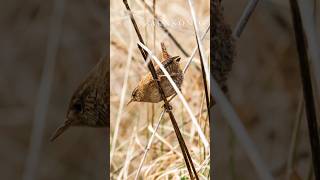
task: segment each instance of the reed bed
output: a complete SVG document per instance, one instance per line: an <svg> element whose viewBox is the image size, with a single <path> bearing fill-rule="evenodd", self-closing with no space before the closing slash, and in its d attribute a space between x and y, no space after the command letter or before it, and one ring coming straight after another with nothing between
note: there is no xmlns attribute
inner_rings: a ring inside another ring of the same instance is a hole
<svg viewBox="0 0 320 180"><path fill-rule="evenodd" d="M143 103L133 103L126 107L132 91L143 75L149 72L147 67L137 47L138 39L123 4L117 1L111 1L111 22L110 26L111 52L110 56L111 78L111 94L110 98L111 114L111 135L110 170L112 179L134 179L139 170L139 179L188 179L189 175L176 137L168 115L165 112L157 130L156 128L163 110L162 103L155 104ZM182 58L181 67L185 67L189 56L197 46L196 38L192 22L192 18L187 1L155 1L155 6L153 7L153 1L136 1L128 1L147 48L160 59L160 42L164 42L170 55L174 56L178 55ZM180 99L176 97L171 102L174 114L198 175L200 179L209 179L210 163L210 149L205 146L187 110ZM209 141L209 123L203 84L203 80L198 53L197 51L192 62L185 74L181 92L205 137ZM204 33L209 23L209 1L204 0L195 3L195 11L198 18L200 32ZM154 14L148 10L146 5L155 9L157 19L161 21L163 26L169 31L172 37L168 36L154 18ZM209 33L203 41L204 52L209 58ZM181 48L189 54L184 53ZM145 157L144 162L140 161ZM171 37L175 38L175 43ZM181 47L177 47L177 42Z"/></svg>

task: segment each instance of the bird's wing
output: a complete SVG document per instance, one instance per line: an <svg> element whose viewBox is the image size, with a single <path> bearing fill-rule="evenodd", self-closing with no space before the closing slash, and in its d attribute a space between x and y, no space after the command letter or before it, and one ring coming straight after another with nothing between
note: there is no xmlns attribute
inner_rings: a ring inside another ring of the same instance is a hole
<svg viewBox="0 0 320 180"><path fill-rule="evenodd" d="M179 56L173 56L175 57L171 57L163 61L162 60L162 64L166 69L172 62L176 61L179 62L180 58ZM156 70L160 69L158 65L156 66Z"/></svg>

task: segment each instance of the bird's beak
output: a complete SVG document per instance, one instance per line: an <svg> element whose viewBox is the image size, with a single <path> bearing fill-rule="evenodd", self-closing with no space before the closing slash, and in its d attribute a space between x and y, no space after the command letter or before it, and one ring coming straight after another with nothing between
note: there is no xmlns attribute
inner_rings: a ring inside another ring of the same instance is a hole
<svg viewBox="0 0 320 180"><path fill-rule="evenodd" d="M56 129L55 133L51 136L50 141L52 142L64 132L71 126L71 122L70 120L66 120L64 124L58 128Z"/></svg>
<svg viewBox="0 0 320 180"><path fill-rule="evenodd" d="M127 104L127 106L132 102L135 100L131 99L130 100Z"/></svg>

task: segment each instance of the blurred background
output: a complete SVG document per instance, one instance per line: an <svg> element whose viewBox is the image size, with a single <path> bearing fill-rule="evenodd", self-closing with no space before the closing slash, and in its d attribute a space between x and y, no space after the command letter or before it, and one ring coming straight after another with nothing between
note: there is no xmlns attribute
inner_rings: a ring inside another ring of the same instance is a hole
<svg viewBox="0 0 320 180"><path fill-rule="evenodd" d="M289 2L288 0L260 0L240 39L236 40L236 56L234 60L233 68L228 81L230 99L232 104L266 164L276 179L285 179L286 171L286 164L290 151L290 145L292 133L295 121L298 117L298 105L302 95L302 88L299 70L297 53L291 17ZM237 141L227 123L222 117L219 108L216 108L215 115L214 159L216 179L241 179L252 180L259 179L253 165L252 165L242 147L241 142ZM312 172L311 167L311 155L309 138L305 114L303 114L297 141L296 146L295 160L293 170L302 179L307 179ZM223 0L224 14L226 21L233 29L237 23L248 1L242 0L237 1ZM316 17L319 25L319 15L317 12Z"/></svg>
<svg viewBox="0 0 320 180"><path fill-rule="evenodd" d="M38 155L38 164L32 179L103 179L106 175L107 155L108 155L105 129L73 128L69 130L53 143L48 140L57 127L63 123L71 95L90 70L106 52L107 38L107 2L103 0L64 0L60 1L46 0L2 0L0 8L0 118L0 171L2 180L16 180L26 178L26 166L26 162L29 155L30 141L35 117L40 116L41 112L35 112L38 99L40 82L43 77L44 66L49 55L55 61L53 74L53 78L48 106L43 106L42 112L48 111L44 118L43 134ZM54 13L55 2L62 2L62 8ZM59 17L61 21L61 26L57 24ZM49 41L50 33L54 35ZM55 22L52 28L52 18ZM56 54L53 50L57 47Z"/></svg>

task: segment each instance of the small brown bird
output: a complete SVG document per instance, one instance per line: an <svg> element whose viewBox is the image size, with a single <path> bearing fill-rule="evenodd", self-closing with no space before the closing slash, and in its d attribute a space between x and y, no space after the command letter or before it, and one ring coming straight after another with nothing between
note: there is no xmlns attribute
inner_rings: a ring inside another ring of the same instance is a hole
<svg viewBox="0 0 320 180"><path fill-rule="evenodd" d="M109 68L108 61L107 57L101 59L95 67L91 71L88 76L80 85L74 93L71 99L64 124L58 128L52 136L50 140L53 141L70 127L73 126L78 126L101 127L110 127L109 122Z"/></svg>
<svg viewBox="0 0 320 180"><path fill-rule="evenodd" d="M162 100L161 95L158 88L156 80L154 80L151 73L149 72L148 74L144 76L133 91L132 93L131 100L127 103L129 104L136 101L139 102L146 102L157 103L161 101ZM183 73L179 63L180 59L180 57L179 56L171 57L168 53L164 44L165 43L161 43L162 53L162 63L163 65L166 69L179 89L180 89L183 82ZM159 79L162 88L166 97L172 96L175 92L174 88L173 88L168 79L167 79L162 71L159 66L156 66L155 69Z"/></svg>

